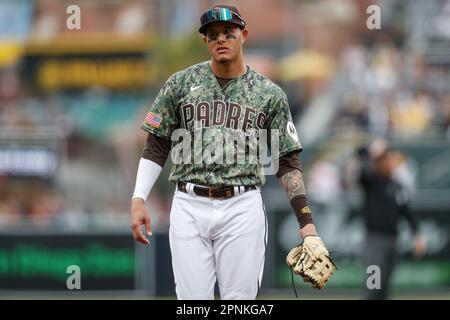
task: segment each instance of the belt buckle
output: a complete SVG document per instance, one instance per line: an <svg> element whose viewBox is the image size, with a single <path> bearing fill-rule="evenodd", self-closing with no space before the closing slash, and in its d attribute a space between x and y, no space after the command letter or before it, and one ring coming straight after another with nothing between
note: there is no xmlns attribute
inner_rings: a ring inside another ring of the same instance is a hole
<svg viewBox="0 0 450 320"><path fill-rule="evenodd" d="M209 187L208 194L209 198L214 199L215 199L213 193L223 188L218 188L211 187L210 189ZM232 192L230 188L224 188L225 196L224 198L231 198L232 196Z"/></svg>
<svg viewBox="0 0 450 320"><path fill-rule="evenodd" d="M218 190L218 188L210 187L208 190L208 194L209 198L214 199L213 192L217 190Z"/></svg>

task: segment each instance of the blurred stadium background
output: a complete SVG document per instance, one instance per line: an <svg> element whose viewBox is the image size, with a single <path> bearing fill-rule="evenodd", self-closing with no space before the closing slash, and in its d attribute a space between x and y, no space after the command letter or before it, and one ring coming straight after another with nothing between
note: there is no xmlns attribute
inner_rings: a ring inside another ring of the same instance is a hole
<svg viewBox="0 0 450 320"><path fill-rule="evenodd" d="M428 245L427 255L421 260L412 259L412 233L402 224L398 245L401 258L393 278L394 298L450 298L450 0L402 1L337 0L333 1L277 0L214 1L198 0L0 0L0 298L91 297L124 298L175 298L167 233L173 186L167 182L169 162L147 202L151 214L154 233L150 248L135 244L129 230L129 206L138 162L146 136L139 126L160 87L170 74L209 57L196 30L200 13L214 4L236 4L248 23L251 38L246 47L246 62L281 85L288 95L292 112L305 150L302 154L306 184L319 232L335 255L339 269L325 291L317 292L298 282L300 297L314 299L360 299L367 275L362 263L364 230L360 213L361 193L356 183L355 149L375 137L382 137L404 152L408 160L407 180L414 200L412 206ZM293 299L290 274L283 260L289 248L299 240L295 218L274 177L269 177L263 193L270 224L269 243L261 299ZM381 30L368 30L366 8L373 3L381 7ZM80 265L82 290L68 291L66 267ZM81 30L67 30L67 7L74 4L81 8Z"/></svg>

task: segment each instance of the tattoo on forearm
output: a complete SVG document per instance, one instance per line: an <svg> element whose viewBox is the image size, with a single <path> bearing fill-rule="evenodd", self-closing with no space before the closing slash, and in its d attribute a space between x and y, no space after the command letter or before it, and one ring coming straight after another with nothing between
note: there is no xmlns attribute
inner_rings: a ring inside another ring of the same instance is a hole
<svg viewBox="0 0 450 320"><path fill-rule="evenodd" d="M298 170L294 170L292 171L287 173L282 176L279 180L280 183L287 195L289 200L291 200L295 197L300 195L304 195L307 193L306 192L302 176L302 173Z"/></svg>

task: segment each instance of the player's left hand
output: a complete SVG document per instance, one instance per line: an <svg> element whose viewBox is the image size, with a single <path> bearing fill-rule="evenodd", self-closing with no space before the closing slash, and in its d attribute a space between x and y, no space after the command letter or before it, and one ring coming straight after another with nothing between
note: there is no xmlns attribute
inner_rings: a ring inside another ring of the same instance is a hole
<svg viewBox="0 0 450 320"><path fill-rule="evenodd" d="M303 239L307 236L318 236L315 226L313 223L310 223L304 226L300 229L300 233L301 239Z"/></svg>
<svg viewBox="0 0 450 320"><path fill-rule="evenodd" d="M301 276L305 282L311 283L312 287L318 289L322 289L336 269L336 266L323 242L319 236L306 236L301 244L292 249L289 253L286 259L286 262L291 269L293 273Z"/></svg>

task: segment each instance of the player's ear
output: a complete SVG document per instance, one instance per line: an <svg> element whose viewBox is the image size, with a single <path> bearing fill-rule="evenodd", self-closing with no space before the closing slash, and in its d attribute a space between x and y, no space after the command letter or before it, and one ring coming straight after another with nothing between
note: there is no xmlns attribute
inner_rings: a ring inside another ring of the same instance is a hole
<svg viewBox="0 0 450 320"><path fill-rule="evenodd" d="M204 43L206 44L207 43L207 39L205 35L203 33L202 38Z"/></svg>
<svg viewBox="0 0 450 320"><path fill-rule="evenodd" d="M243 30L242 28L242 43L245 43L247 41L248 35L248 29L244 28Z"/></svg>

